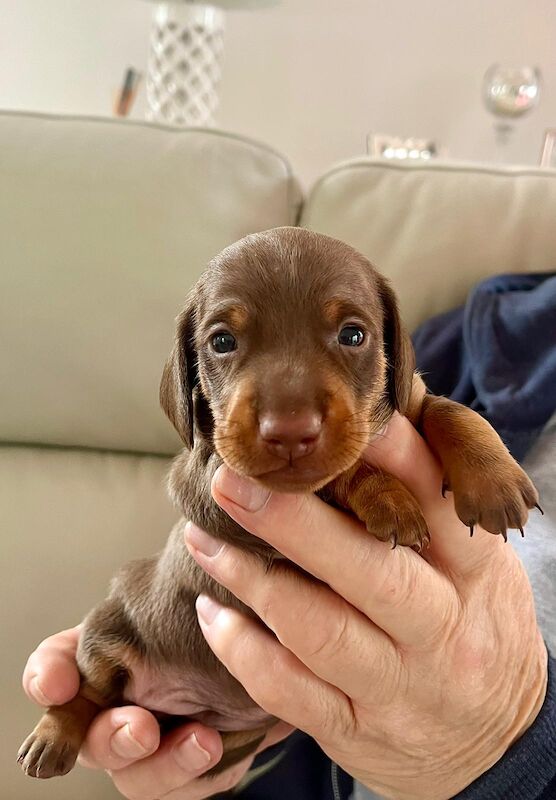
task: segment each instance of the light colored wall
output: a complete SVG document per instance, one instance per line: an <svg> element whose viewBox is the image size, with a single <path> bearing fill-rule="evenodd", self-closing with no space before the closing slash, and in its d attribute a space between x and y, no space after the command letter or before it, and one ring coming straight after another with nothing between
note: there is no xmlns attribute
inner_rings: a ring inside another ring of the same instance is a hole
<svg viewBox="0 0 556 800"><path fill-rule="evenodd" d="M437 137L454 158L483 161L496 160L534 164L538 160L544 128L556 126L556 4L551 0L299 0L283 0L278 7L256 12L236 12L228 16L225 66L220 125L272 144L288 156L306 184L336 160L364 153L367 131ZM127 65L145 68L151 5L145 0L0 0L0 107L103 115L111 113L113 95ZM502 154L495 149L491 118L480 103L480 83L485 68L494 61L539 65L545 77L542 102L529 118L521 120L512 142ZM145 98L141 96L132 116L142 116Z"/></svg>

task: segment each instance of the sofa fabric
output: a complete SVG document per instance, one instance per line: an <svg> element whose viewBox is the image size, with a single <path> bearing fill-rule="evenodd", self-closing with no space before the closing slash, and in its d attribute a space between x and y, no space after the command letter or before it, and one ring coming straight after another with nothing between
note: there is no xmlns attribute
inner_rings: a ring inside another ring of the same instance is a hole
<svg viewBox="0 0 556 800"><path fill-rule="evenodd" d="M170 462L167 458L65 448L2 445L0 449L0 561L2 568L0 591L0 624L2 643L0 678L0 701L2 709L0 760L0 799L5 800L108 800L119 796L104 776L79 768L64 778L42 781L26 778L16 762L17 748L39 720L40 710L27 700L21 688L21 673L28 655L46 635L79 623L85 614L106 595L109 581L119 567L131 559L146 556L161 548L177 516L166 495L164 479Z"/></svg>
<svg viewBox="0 0 556 800"><path fill-rule="evenodd" d="M399 163L363 158L349 161L332 168L319 179L306 200L301 217L301 225L346 241L364 254L390 278L399 297L404 320L411 330L430 317L463 303L469 290L482 279L503 272L542 272L556 269L556 171L531 168L491 167L453 163L411 162Z"/></svg>

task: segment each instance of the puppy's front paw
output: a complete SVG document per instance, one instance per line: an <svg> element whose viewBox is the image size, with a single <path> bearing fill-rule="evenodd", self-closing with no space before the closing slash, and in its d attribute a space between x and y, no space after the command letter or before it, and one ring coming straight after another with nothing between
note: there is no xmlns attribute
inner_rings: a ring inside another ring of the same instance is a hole
<svg viewBox="0 0 556 800"><path fill-rule="evenodd" d="M362 520L365 524L368 531L381 541L392 541L393 547L400 545L412 547L418 551L428 546L431 537L421 510L415 498L402 484L385 491L372 498Z"/></svg>
<svg viewBox="0 0 556 800"><path fill-rule="evenodd" d="M538 494L530 479L517 463L508 454L507 458L497 460L491 465L480 468L476 466L459 466L449 475L445 477L444 489L453 490L456 513L463 523L469 528L472 536L475 524L494 534L500 534L507 540L507 529L519 529L523 536L523 529L528 517L528 511L538 505Z"/></svg>
<svg viewBox="0 0 556 800"><path fill-rule="evenodd" d="M19 750L17 761L28 776L43 779L67 774L74 767L78 754L78 750L73 743L60 736L49 736L47 731L41 729L41 723L26 739Z"/></svg>

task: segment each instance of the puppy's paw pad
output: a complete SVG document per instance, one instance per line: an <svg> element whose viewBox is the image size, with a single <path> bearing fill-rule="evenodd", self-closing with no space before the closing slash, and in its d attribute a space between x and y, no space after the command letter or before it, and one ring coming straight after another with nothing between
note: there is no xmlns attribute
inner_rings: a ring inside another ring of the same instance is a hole
<svg viewBox="0 0 556 800"><path fill-rule="evenodd" d="M50 739L34 731L24 742L19 751L17 761L28 776L43 779L67 774L74 767L78 753L71 743L64 740Z"/></svg>

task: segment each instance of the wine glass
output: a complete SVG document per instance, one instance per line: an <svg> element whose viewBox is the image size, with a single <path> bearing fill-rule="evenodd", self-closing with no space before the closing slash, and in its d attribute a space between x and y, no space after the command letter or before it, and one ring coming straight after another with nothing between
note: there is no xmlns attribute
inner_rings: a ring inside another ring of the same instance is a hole
<svg viewBox="0 0 556 800"><path fill-rule="evenodd" d="M521 67L508 67L497 64L493 64L486 72L483 81L483 98L487 109L497 118L494 125L496 140L499 145L505 145L509 140L511 134L515 127L514 120L530 112L537 104L539 100L541 81L541 74L538 68L529 66Z"/></svg>

